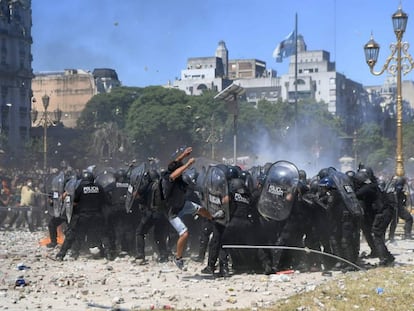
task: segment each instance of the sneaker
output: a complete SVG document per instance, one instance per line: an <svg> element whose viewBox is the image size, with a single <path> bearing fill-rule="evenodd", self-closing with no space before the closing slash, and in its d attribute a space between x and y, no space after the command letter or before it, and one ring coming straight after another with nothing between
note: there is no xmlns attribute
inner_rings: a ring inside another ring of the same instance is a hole
<svg viewBox="0 0 414 311"><path fill-rule="evenodd" d="M65 255L61 253L56 254L56 257L55 257L57 261L63 261L63 260L65 256Z"/></svg>
<svg viewBox="0 0 414 311"><path fill-rule="evenodd" d="M184 260L181 258L177 258L175 256L173 260L177 267L181 270L185 269L184 268Z"/></svg>

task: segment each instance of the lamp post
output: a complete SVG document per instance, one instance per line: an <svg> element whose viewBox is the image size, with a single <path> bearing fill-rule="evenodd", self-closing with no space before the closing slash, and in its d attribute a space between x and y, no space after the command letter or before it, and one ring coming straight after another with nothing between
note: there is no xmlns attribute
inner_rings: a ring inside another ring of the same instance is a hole
<svg viewBox="0 0 414 311"><path fill-rule="evenodd" d="M403 149L402 118L402 73L407 74L414 68L414 62L408 51L409 45L407 42L402 42L402 38L407 26L408 16L402 9L401 5L396 12L392 16L393 27L397 42L391 44L390 47L391 53L386 60L382 68L379 72L374 71L374 67L378 59L380 46L374 40L372 34L370 39L364 46L365 58L370 70L373 75L381 75L386 70L397 79L397 94L396 109L397 113L396 120L396 138L397 142L396 147L396 176L404 176Z"/></svg>
<svg viewBox="0 0 414 311"><path fill-rule="evenodd" d="M238 116L238 112L239 108L238 103L238 97L245 93L245 89L239 85L233 83L223 90L214 97L214 99L224 100L227 103L229 111L233 114L233 164L237 166L237 138Z"/></svg>
<svg viewBox="0 0 414 311"><path fill-rule="evenodd" d="M46 174L47 166L47 132L48 122L47 111L49 104L50 97L46 94L42 97L42 101L44 109L44 122L43 127L44 125L43 144L43 168L44 174Z"/></svg>

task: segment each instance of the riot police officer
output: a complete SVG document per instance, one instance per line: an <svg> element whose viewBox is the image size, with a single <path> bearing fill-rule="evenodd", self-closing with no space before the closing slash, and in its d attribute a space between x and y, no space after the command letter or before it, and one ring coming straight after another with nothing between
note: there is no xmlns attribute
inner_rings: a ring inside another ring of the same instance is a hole
<svg viewBox="0 0 414 311"><path fill-rule="evenodd" d="M389 251L385 243L385 234L391 220L393 211L392 201L388 195L380 191L377 183L377 179L369 171L360 169L355 176L355 192L358 199L362 201L364 209L364 217L362 229L368 243L371 248L371 256L377 256L380 260L379 264L382 266L387 266L393 263L395 259L393 255Z"/></svg>
<svg viewBox="0 0 414 311"><path fill-rule="evenodd" d="M137 252L136 259L142 260L139 262L142 265L147 263L145 256L145 243L146 237L150 229L153 228L154 242L158 252L159 262L164 262L168 261L169 254L167 248L168 229L169 227L168 220L166 216L166 212L162 205L166 203L161 202L160 197L159 189L160 176L157 171L153 169L146 173L144 178L148 179L148 184L142 204L140 204L141 212L141 218L136 230L136 246Z"/></svg>
<svg viewBox="0 0 414 311"><path fill-rule="evenodd" d="M128 233L130 214L127 213L125 207L125 201L128 185L127 171L121 168L115 172L114 176L115 180L108 185L105 190L107 194L108 202L105 209L105 214L106 232L108 239L108 250L106 254L108 260L113 260L118 252L119 251L131 252L134 248L134 239Z"/></svg>
<svg viewBox="0 0 414 311"><path fill-rule="evenodd" d="M405 221L404 226L404 233L402 239L411 239L412 235L413 217L407 209L406 206L407 197L405 193L406 180L405 177L399 176L395 176L391 182L394 186L394 198L393 202L394 208L393 216L390 224L389 231L389 240L392 241L394 240L395 232L399 217Z"/></svg>
<svg viewBox="0 0 414 311"><path fill-rule="evenodd" d="M73 214L66 233L64 242L60 250L56 256L56 260L63 260L68 250L72 247L72 254L74 258L78 257L82 242L85 241L85 237L87 236L91 246L99 247L102 254L104 252L102 238L104 235L104 223L103 208L107 201L103 188L94 182L94 176L92 172L88 171L83 171L80 185L76 188L73 201L74 203Z"/></svg>

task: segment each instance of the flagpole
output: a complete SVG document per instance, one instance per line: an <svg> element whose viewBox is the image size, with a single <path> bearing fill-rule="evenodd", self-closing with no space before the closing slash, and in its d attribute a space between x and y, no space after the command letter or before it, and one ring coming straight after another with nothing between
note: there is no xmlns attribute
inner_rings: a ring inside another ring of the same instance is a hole
<svg viewBox="0 0 414 311"><path fill-rule="evenodd" d="M298 43L297 45L298 39L298 17L296 12L295 17L295 37L294 35L295 41L295 81L294 79L295 87L295 104L294 102L295 108L295 131L296 149L298 146L298 132L297 128L298 118L298 106L297 108L298 102L298 85L297 80L298 68Z"/></svg>

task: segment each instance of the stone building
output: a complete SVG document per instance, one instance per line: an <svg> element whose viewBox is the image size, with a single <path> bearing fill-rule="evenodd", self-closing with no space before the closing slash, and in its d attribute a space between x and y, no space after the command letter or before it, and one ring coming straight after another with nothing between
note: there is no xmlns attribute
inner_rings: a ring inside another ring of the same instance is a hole
<svg viewBox="0 0 414 311"><path fill-rule="evenodd" d="M30 124L30 111L31 99L32 61L31 46L32 42L31 31L32 20L31 15L31 0L20 0L18 1L0 1L0 149L4 150L9 149L10 154L17 154L29 136Z"/></svg>
<svg viewBox="0 0 414 311"><path fill-rule="evenodd" d="M187 68L181 71L181 78L169 83L164 87L179 89L184 91L189 95L201 95L204 90L210 90L219 92L231 84L231 81L227 78L228 72L228 51L223 41L220 41L218 47L217 47L215 56L209 57L192 57L187 60Z"/></svg>
<svg viewBox="0 0 414 311"><path fill-rule="evenodd" d="M101 93L110 92L113 87L117 87L121 85L115 70L106 68L97 68L92 72L79 69L67 69L61 72L50 72L36 73L32 83L33 96L32 101L32 109L40 113L44 113L41 97L47 94L50 98L47 112L49 120L62 122L65 127L75 127L78 119L87 102L96 94ZM37 120L32 120L35 126Z"/></svg>

